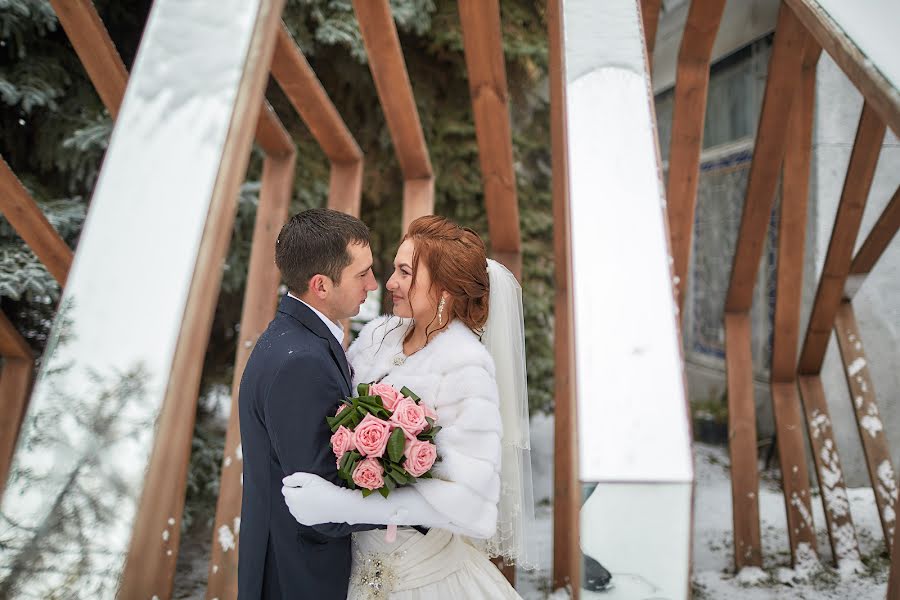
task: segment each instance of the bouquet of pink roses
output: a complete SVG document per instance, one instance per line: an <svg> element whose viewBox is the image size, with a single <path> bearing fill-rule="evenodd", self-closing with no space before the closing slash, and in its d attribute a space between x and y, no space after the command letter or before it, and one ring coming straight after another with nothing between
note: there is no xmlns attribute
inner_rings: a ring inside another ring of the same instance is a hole
<svg viewBox="0 0 900 600"><path fill-rule="evenodd" d="M344 398L334 416L325 418L332 431L331 446L336 457L339 476L346 481L351 489L361 488L362 495L366 497L376 491L386 498L392 490L415 482L417 478L431 478L431 468L438 459L434 437L442 427L436 425L437 415L414 393L405 386L399 391L388 383L358 384L357 396Z"/></svg>

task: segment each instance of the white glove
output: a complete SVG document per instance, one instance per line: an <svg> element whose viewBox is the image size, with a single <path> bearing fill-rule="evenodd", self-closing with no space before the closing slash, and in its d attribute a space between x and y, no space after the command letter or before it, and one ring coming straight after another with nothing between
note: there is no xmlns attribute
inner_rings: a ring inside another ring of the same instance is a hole
<svg viewBox="0 0 900 600"><path fill-rule="evenodd" d="M299 472L284 478L282 492L290 512L300 524L311 526L323 523L330 523L402 525L413 525L431 528L452 529L450 520L436 510L417 492L409 487L395 489L387 499L376 493L364 499L359 491L339 487L315 474Z"/></svg>

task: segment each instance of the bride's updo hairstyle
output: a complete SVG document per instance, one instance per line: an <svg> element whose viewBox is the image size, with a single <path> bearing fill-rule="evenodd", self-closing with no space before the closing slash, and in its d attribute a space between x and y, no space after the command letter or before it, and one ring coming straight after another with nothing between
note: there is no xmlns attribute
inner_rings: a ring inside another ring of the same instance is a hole
<svg viewBox="0 0 900 600"><path fill-rule="evenodd" d="M488 317L489 305L489 282L485 244L472 229L461 227L445 217L430 215L418 218L411 223L403 241L410 240L414 243L414 249L412 269L413 290L416 284L416 274L419 263L423 260L430 273L432 289L425 292L445 291L449 297L445 307L451 316L457 318L469 328L480 335Z"/></svg>

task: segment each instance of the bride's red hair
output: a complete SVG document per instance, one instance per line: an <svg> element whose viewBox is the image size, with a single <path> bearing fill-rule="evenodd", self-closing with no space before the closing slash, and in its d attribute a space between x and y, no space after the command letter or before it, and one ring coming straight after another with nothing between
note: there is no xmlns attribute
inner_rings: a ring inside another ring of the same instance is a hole
<svg viewBox="0 0 900 600"><path fill-rule="evenodd" d="M411 223L403 241L411 240L414 245L412 272L414 285L419 262L423 260L431 276L431 289L426 292L432 294L434 289L445 292L451 297L447 307L452 315L473 331L481 333L488 316L489 306L489 277L487 273L487 258L484 242L472 229L461 227L445 217L431 215L418 218Z"/></svg>

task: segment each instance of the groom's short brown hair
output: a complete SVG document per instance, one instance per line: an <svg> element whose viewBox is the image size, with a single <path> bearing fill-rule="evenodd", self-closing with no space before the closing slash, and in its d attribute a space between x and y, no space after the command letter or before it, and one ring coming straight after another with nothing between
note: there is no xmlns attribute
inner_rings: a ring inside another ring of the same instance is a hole
<svg viewBox="0 0 900 600"><path fill-rule="evenodd" d="M306 292L311 278L317 274L325 275L339 285L342 271L351 264L352 258L348 250L349 244L358 244L366 246L370 244L369 229L361 220L345 213L328 209L310 209L296 214L283 226L276 241L275 261L289 290L298 295Z"/></svg>

